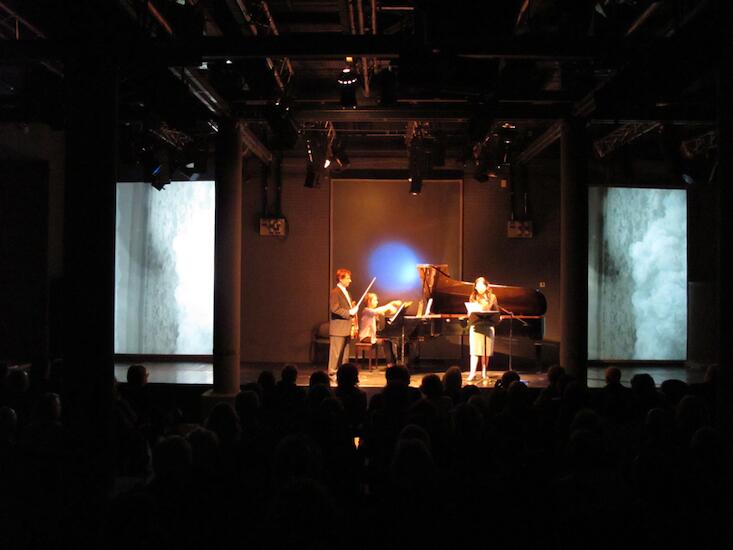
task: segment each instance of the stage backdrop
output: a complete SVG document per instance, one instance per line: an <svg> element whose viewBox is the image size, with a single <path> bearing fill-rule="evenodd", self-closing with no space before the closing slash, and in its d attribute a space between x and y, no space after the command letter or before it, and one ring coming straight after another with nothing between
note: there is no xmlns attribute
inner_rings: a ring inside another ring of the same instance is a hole
<svg viewBox="0 0 733 550"><path fill-rule="evenodd" d="M393 299L410 300L414 302L409 312L414 313L421 295L420 280L415 266L419 263L447 264L452 277L460 279L462 275L462 180L425 181L420 195L414 196L408 193L408 185L406 181L362 180L343 180L333 179L332 184L331 207L331 287L335 284L334 271L341 266L351 270L353 281L350 289L353 300L357 300L371 279L378 278L372 290L378 293L381 305ZM426 358L460 358L459 340L439 339L421 344L420 355Z"/></svg>

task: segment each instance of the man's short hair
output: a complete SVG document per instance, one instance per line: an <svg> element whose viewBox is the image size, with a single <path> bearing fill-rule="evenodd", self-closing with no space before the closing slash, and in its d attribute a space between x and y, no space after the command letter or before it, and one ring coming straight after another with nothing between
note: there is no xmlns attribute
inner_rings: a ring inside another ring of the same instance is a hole
<svg viewBox="0 0 733 550"><path fill-rule="evenodd" d="M337 280L341 280L348 275L349 276L351 275L351 271L347 269L343 268L340 268L336 270L336 276Z"/></svg>
<svg viewBox="0 0 733 550"><path fill-rule="evenodd" d="M145 366L140 364L133 364L128 367L127 374L127 383L132 386L141 387L146 384L147 380L147 370Z"/></svg>

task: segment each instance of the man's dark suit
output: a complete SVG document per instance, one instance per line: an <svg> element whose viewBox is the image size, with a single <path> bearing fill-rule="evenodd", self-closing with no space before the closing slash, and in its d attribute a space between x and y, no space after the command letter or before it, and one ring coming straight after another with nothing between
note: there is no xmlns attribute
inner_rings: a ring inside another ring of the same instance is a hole
<svg viewBox="0 0 733 550"><path fill-rule="evenodd" d="M330 291L330 323L329 327L330 343L328 370L329 377L334 381L338 367L348 358L348 344L352 323L349 313L351 306L344 293L338 285ZM346 358L343 357L346 351Z"/></svg>

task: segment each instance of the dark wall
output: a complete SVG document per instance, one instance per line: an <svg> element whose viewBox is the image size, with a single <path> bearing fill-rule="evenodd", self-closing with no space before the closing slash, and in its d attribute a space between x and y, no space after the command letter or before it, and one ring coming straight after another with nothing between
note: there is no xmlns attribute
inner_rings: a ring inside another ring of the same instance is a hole
<svg viewBox="0 0 733 550"><path fill-rule="evenodd" d="M285 163L283 174L282 210L288 221L288 236L283 239L259 236L259 218L262 212L261 202L260 167L258 161L248 161L245 168L246 176L244 185L242 272L242 313L241 360L245 362L257 362L308 361L312 329L319 323L327 320L327 300L330 282L329 271L329 189L326 184L314 189L305 188L303 184L305 173L303 163L291 164Z"/></svg>
<svg viewBox="0 0 733 550"><path fill-rule="evenodd" d="M48 283L47 279L48 203L48 164L41 162L0 160L0 360L27 361L45 357L48 351Z"/></svg>

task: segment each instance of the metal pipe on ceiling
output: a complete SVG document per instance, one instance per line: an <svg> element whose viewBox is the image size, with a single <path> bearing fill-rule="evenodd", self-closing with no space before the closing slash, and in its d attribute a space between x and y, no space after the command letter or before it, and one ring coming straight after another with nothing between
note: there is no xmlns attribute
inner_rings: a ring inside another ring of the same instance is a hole
<svg viewBox="0 0 733 550"><path fill-rule="evenodd" d="M4 3L5 2L0 1L0 9L9 15L9 17L15 20L15 25L13 26L4 21L0 21L0 25L6 28L13 35L15 40L20 40L20 26L21 24L38 38L46 39L46 35L42 31L27 20ZM64 77L63 70L55 65L54 63L41 60L40 64L50 71L58 76Z"/></svg>
<svg viewBox="0 0 733 550"><path fill-rule="evenodd" d="M40 30L4 3L5 2L0 1L0 9L7 13L10 17L14 19L25 27L39 38L46 38L45 34Z"/></svg>
<svg viewBox="0 0 733 550"><path fill-rule="evenodd" d="M274 35L279 36L279 31L272 16L268 5L266 1L262 1L261 5L264 12L268 20L268 24L270 28ZM288 80L292 79L293 71L291 62L288 57L284 57L283 60L289 72Z"/></svg>
<svg viewBox="0 0 733 550"><path fill-rule="evenodd" d="M151 1L147 1L147 7L148 11L153 17L164 29L168 34L172 36L173 32L172 28L168 22Z"/></svg>
<svg viewBox="0 0 733 550"><path fill-rule="evenodd" d="M248 9L243 0L235 0L253 36L258 36L258 30ZM285 85L273 61L272 57L267 56L265 60L268 67L271 71L278 87L282 93L285 89Z"/></svg>
<svg viewBox="0 0 733 550"><path fill-rule="evenodd" d="M363 86L363 90L365 97L370 97L370 93L368 69L368 62L366 56L362 56L361 59ZM359 31L361 35L365 35L364 16L362 0L353 0L357 3L358 9Z"/></svg>

